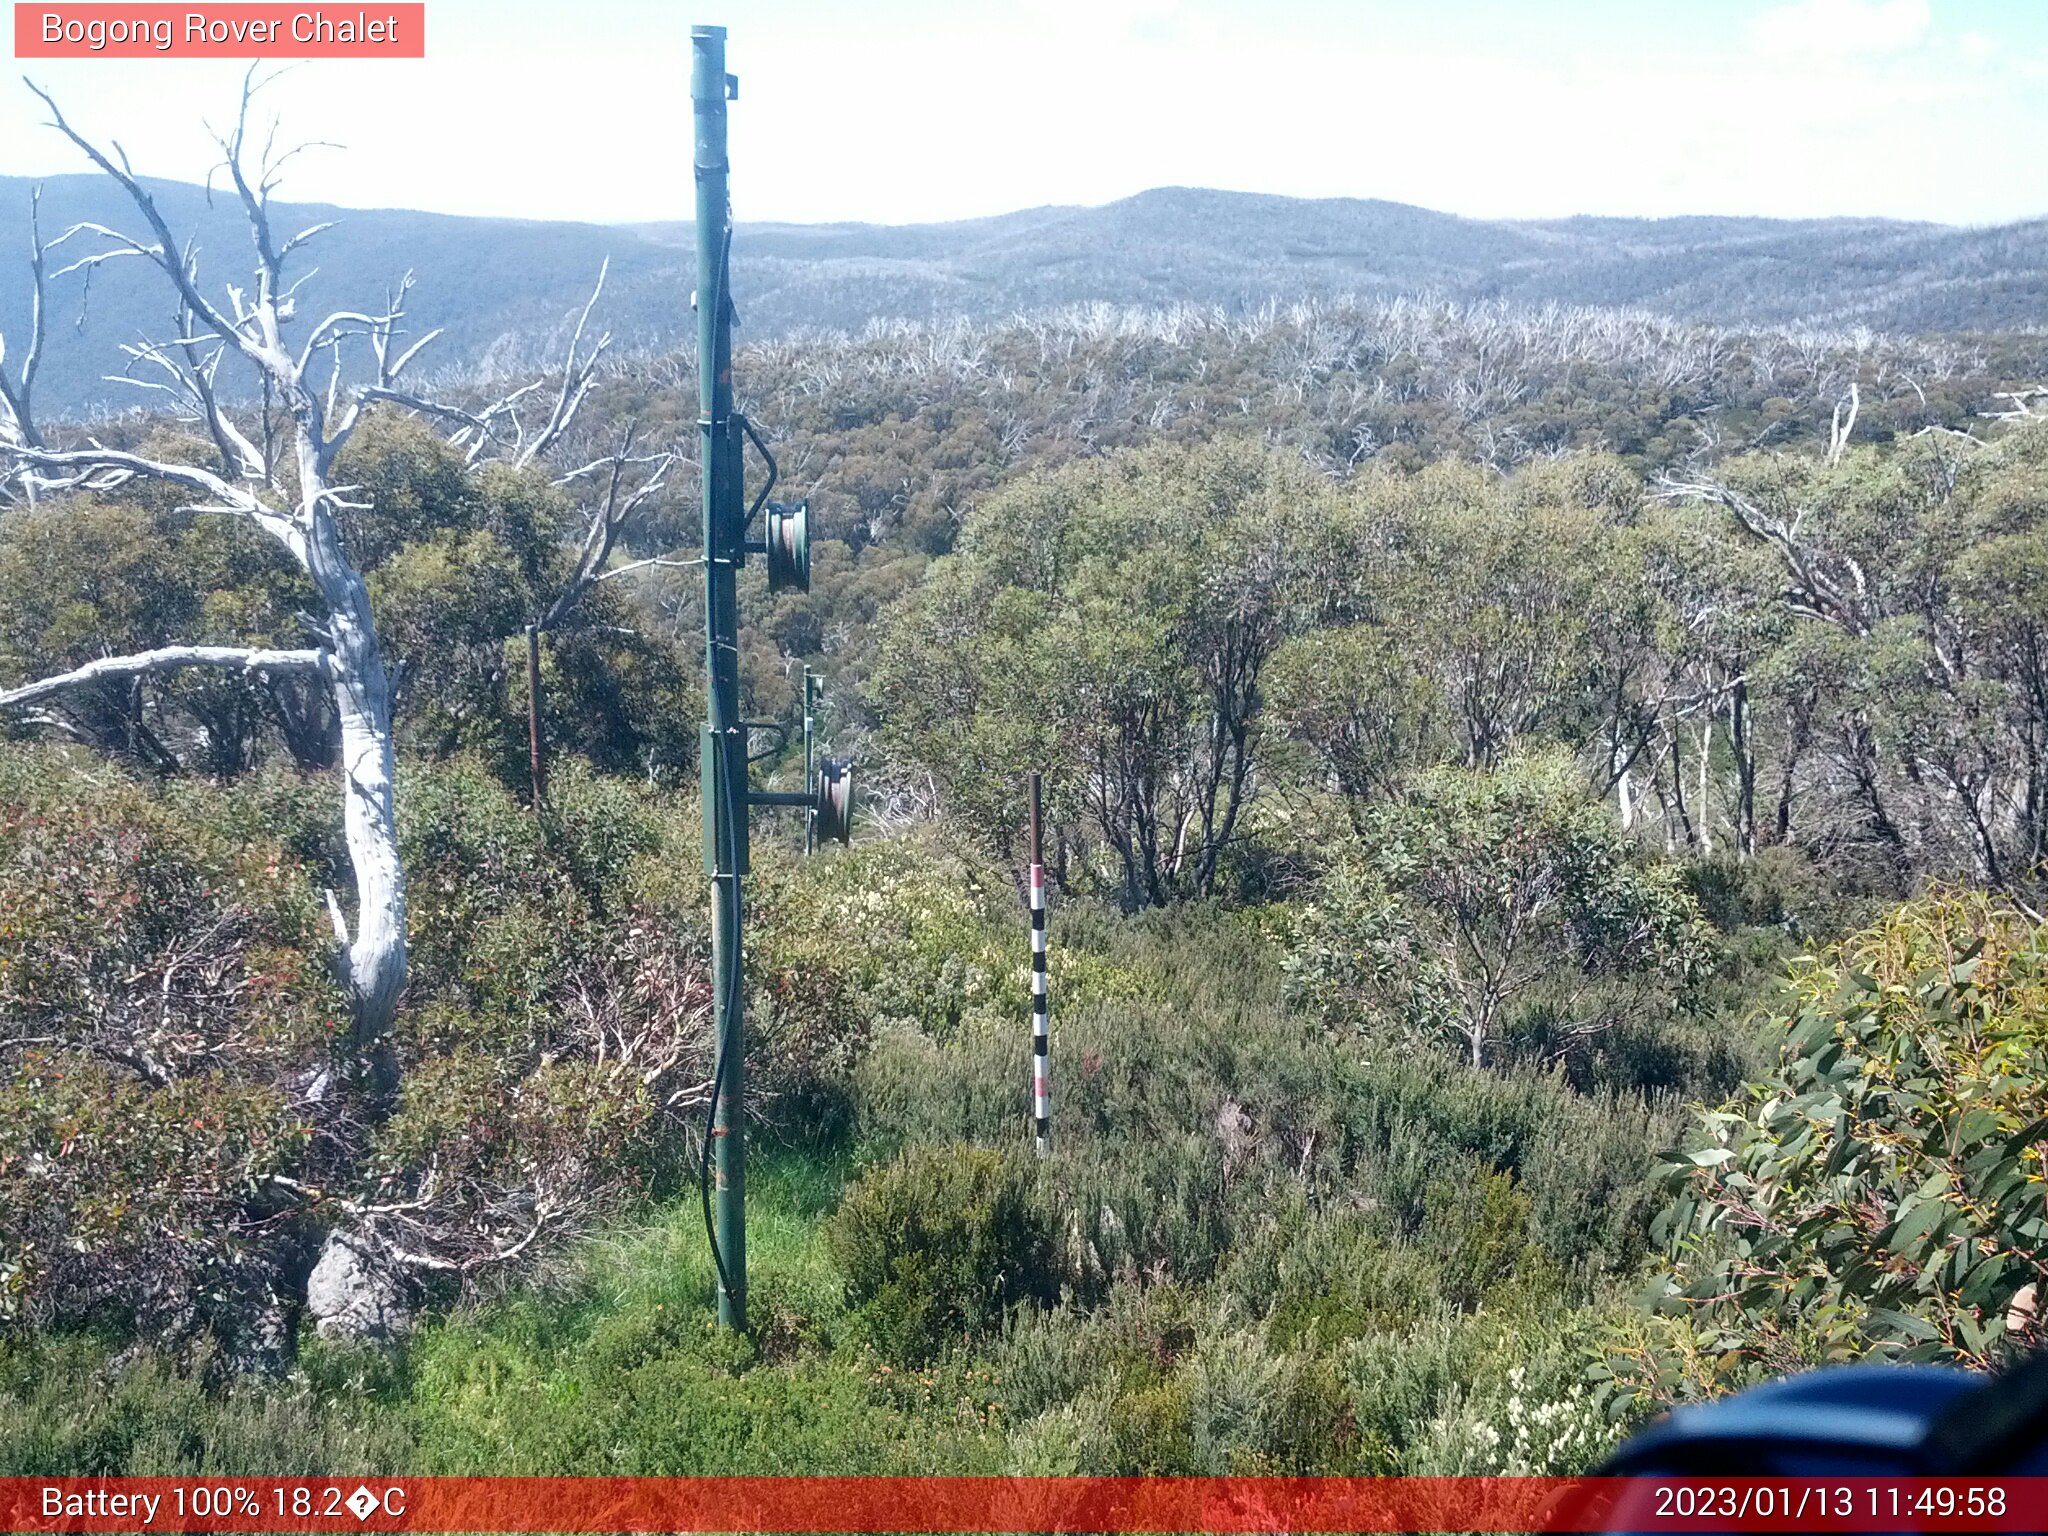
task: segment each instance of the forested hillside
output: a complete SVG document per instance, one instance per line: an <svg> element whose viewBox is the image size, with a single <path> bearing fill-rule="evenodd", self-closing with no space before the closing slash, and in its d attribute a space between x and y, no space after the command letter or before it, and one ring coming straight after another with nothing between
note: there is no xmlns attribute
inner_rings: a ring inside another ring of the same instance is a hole
<svg viewBox="0 0 2048 1536"><path fill-rule="evenodd" d="M754 1329L718 1334L695 1182L710 1072L710 989L696 779L702 633L693 470L694 362L661 348L604 360L581 411L545 457L465 434L502 386L450 376L441 410L380 399L331 465L336 536L361 575L390 680L410 975L372 1051L334 937L351 916L335 706L306 669L92 673L106 657L176 645L293 648L331 622L308 572L260 528L149 480L22 481L64 449L15 444L0 533L0 1093L0 1472L1541 1472L1581 1470L1656 1407L1831 1357L2004 1361L2040 1342L2042 906L2048 890L2048 434L2024 409L2048 372L2040 339L1712 327L1611 310L1404 298L1267 303L1237 311L1121 309L751 340L735 360L743 403L816 518L808 594L742 577L745 714L792 720L801 665L825 673L824 742L867 786L852 847L805 856L793 826L762 815L748 887ZM1053 1155L1031 1157L1020 787L1046 773L1055 1066ZM99 453L213 464L226 453L206 422L137 415L95 425ZM539 624L548 786L532 803L524 630ZM1622 236L1566 227L1483 229L1501 248ZM788 749L763 758L763 783L793 782Z"/></svg>
<svg viewBox="0 0 2048 1536"><path fill-rule="evenodd" d="M1301 299L1425 297L1459 303L1620 307L1722 326L1955 334L2038 329L2048 308L2048 225L2036 222L1980 229L1876 220L1624 219L1488 222L1377 200L1308 200L1164 187L1097 208L1044 208L938 226L739 224L735 239L743 335L764 338L817 329L859 331L878 320L1002 322L1018 314L1089 304L1214 307L1234 316ZM615 228L278 203L275 217L293 231L333 221L304 301L384 291L412 268L422 277L408 308L416 334L447 326L436 364L498 377L551 354L605 261L611 261L609 324L627 350L661 351L685 333L692 275L687 224ZM53 310L68 324L83 316L75 344L52 354L44 383L49 409L148 404L133 387L106 383L122 370L118 349L163 318L147 272L117 261L94 271L89 303L79 276L60 286ZM191 232L208 264L240 261L249 241L237 209L193 186L149 182L174 227ZM119 191L91 176L58 176L43 183L46 237L84 221L120 224ZM32 182L0 177L0 251L26 253ZM27 283L0 267L0 330L18 334L27 321Z"/></svg>
<svg viewBox="0 0 2048 1536"><path fill-rule="evenodd" d="M857 329L871 317L1002 319L1017 311L1086 302L1219 305L1235 311L1298 298L1431 294L1453 300L1627 307L1725 325L1852 326L1911 333L2037 329L2044 309L2039 277L2048 230L2040 221L1977 230L1876 219L1790 220L1707 218L1486 221L1371 199L1308 200L1191 188L1159 188L1097 208L1049 208L942 226L742 226L734 249L752 259L755 310L769 329L800 325ZM639 226L655 238L686 244L688 225Z"/></svg>

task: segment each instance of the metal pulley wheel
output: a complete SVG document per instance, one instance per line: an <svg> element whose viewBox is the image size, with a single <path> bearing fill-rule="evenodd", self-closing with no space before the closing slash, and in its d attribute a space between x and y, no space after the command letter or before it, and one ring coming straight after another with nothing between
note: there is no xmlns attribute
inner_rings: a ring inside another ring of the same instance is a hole
<svg viewBox="0 0 2048 1536"><path fill-rule="evenodd" d="M819 841L836 840L843 845L849 843L853 805L853 768L850 762L826 759L820 763L814 807L816 834Z"/></svg>
<svg viewBox="0 0 2048 1536"><path fill-rule="evenodd" d="M791 505L770 501L766 507L765 539L770 592L790 591L808 592L810 588L810 557L808 527L808 500Z"/></svg>

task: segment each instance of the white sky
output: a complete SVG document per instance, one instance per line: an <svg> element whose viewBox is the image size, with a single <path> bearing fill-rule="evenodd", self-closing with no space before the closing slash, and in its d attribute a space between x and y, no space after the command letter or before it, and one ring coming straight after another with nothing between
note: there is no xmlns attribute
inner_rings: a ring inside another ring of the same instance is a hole
<svg viewBox="0 0 2048 1536"><path fill-rule="evenodd" d="M290 136L343 143L294 163L285 198L478 214L617 221L689 216L688 32L693 20L724 23L742 91L731 118L735 208L740 219L919 221L966 217L1055 202L1094 204L1169 183L1313 196L1383 197L1476 216L1715 213L1865 214L1988 223L2048 213L2039 149L2048 139L2048 2L2034 0L864 0L427 0L427 60L301 64L269 93ZM85 131L122 140L142 172L198 181L212 158L200 122L231 110L241 64L172 59L22 61ZM0 175L83 170L20 84L0 85Z"/></svg>

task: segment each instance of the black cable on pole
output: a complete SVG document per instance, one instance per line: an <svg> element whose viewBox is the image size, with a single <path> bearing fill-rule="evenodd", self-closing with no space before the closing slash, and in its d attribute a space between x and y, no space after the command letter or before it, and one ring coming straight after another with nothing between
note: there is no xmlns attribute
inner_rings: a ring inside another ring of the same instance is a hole
<svg viewBox="0 0 2048 1536"><path fill-rule="evenodd" d="M721 1295L729 1298L733 1293L711 1206L711 1160L720 1098L727 1066L727 1044L740 991L739 934L741 916L738 847L733 818L745 812L742 806L729 806L721 828L733 892L733 931L727 944L728 962L723 1015L717 1021L713 1079L702 1140L700 1163L700 1199L703 1219ZM716 324L726 325L726 307L730 283L730 259L733 228L728 214L721 250L718 291L714 297ZM727 763L722 756L718 766L730 800ZM717 557L709 547L705 552L707 562ZM701 472L708 475L711 467L707 461Z"/></svg>
<svg viewBox="0 0 2048 1536"><path fill-rule="evenodd" d="M702 1141L700 1163L700 1199L702 1215L721 1293L731 1297L732 1290L711 1207L711 1158L719 1101L727 1065L726 1046L739 993L741 973L737 943L729 944L730 959L725 996L725 1014L719 1019L711 1091ZM737 931L739 911L737 844L731 815L724 818L723 836L735 886L733 907Z"/></svg>

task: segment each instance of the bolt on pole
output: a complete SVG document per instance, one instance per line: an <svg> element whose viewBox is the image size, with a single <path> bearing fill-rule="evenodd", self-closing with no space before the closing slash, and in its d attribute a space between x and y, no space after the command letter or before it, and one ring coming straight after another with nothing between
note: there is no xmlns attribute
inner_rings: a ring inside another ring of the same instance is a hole
<svg viewBox="0 0 2048 1536"><path fill-rule="evenodd" d="M725 29L713 25L692 28L697 322L706 635L707 716L701 742L706 864L713 883L713 982L717 1041L712 1134L716 1213L714 1237L719 1322L734 1331L746 1327L744 1088L744 1018L741 958L741 878L747 863L747 741L739 707L736 579L745 552L741 449L731 378L730 218L726 106L738 83L725 71Z"/></svg>
<svg viewBox="0 0 2048 1536"><path fill-rule="evenodd" d="M1039 1157L1049 1155L1051 1144L1049 1069L1049 1008L1047 962L1046 903L1042 840L1041 772L1034 770L1029 773L1029 868L1028 883L1031 924L1032 973L1032 1073L1035 1146Z"/></svg>

